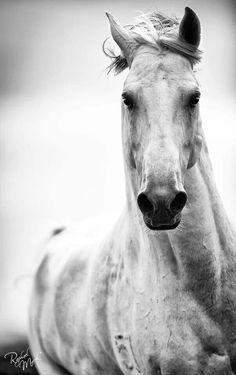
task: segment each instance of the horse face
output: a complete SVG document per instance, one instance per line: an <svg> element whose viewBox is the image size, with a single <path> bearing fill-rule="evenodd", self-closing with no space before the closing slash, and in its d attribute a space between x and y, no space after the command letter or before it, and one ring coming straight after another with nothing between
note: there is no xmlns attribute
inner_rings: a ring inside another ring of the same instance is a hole
<svg viewBox="0 0 236 375"><path fill-rule="evenodd" d="M128 173L130 174L133 191L137 197L137 203L142 213L146 225L151 229L175 229L181 220L181 212L187 202L187 197L184 187L184 178L187 168L191 168L196 163L201 147L201 138L198 131L199 126L198 113L199 87L193 73L190 60L183 56L183 45L188 51L196 52L200 42L201 27L198 17L190 8L186 7L184 16L179 26L178 34L164 36L162 42L156 39L155 31L148 40L143 39L142 33L138 36L135 29L124 28L116 22L111 15L107 14L113 39L121 49L121 54L130 70L124 86L123 96L123 144ZM180 47L179 54L169 51L177 42ZM154 44L152 36L156 42Z"/></svg>
<svg viewBox="0 0 236 375"><path fill-rule="evenodd" d="M141 46L134 56L130 71L126 80L122 94L123 102L122 106L123 114L123 142L125 158L130 171L133 190L137 198L137 203L143 215L144 221L148 228L154 230L173 229L177 227L181 219L181 213L187 201L187 197L184 187L184 179L187 169L193 167L198 158L201 147L201 140L199 129L200 125L198 103L200 96L198 84L194 76L190 62L186 58L169 51L158 51L148 46Z"/></svg>

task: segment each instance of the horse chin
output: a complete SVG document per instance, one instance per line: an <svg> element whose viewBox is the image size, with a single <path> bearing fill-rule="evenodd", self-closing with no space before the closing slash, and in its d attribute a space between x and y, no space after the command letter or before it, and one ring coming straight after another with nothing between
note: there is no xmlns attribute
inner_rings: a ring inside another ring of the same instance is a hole
<svg viewBox="0 0 236 375"><path fill-rule="evenodd" d="M162 224L158 224L154 225L152 224L150 219L144 217L144 221L146 226L151 230L155 231L168 230L172 230L178 227L179 223L180 225L181 218L176 219L174 222Z"/></svg>

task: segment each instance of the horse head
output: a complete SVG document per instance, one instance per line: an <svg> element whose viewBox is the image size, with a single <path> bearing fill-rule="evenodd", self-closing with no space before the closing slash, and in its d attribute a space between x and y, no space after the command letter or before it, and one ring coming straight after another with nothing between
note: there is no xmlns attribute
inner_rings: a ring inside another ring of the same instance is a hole
<svg viewBox="0 0 236 375"><path fill-rule="evenodd" d="M199 60L200 24L198 17L190 8L186 8L184 16L178 28L175 23L155 27L145 22L145 16L142 22L134 28L128 29L119 25L112 16L108 14L112 37L121 49L121 55L129 68L129 72L124 84L122 95L123 133L123 143L125 162L134 195L146 225L149 229L158 230L173 229L177 227L181 220L181 213L187 201L187 196L184 186L184 180L187 169L192 168L198 160L201 148L201 137L199 107L200 89L193 70L194 63Z"/></svg>

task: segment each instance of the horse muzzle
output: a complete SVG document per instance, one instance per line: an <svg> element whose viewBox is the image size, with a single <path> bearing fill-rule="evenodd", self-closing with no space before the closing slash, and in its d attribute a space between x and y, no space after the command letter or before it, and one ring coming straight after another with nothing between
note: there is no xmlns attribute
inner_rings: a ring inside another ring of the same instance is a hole
<svg viewBox="0 0 236 375"><path fill-rule="evenodd" d="M179 224L181 220L181 213L187 201L187 194L183 191L176 191L173 193L164 194L152 193L146 190L138 194L137 201L140 211L142 212L144 221L147 227L152 230L168 230L175 229Z"/></svg>

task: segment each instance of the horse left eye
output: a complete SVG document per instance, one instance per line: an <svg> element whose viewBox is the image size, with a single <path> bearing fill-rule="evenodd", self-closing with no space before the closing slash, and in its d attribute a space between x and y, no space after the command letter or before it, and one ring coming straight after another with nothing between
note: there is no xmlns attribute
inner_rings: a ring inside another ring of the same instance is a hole
<svg viewBox="0 0 236 375"><path fill-rule="evenodd" d="M198 94L191 96L189 103L190 107L192 107L192 108L196 106L198 103L200 99L200 95Z"/></svg>

